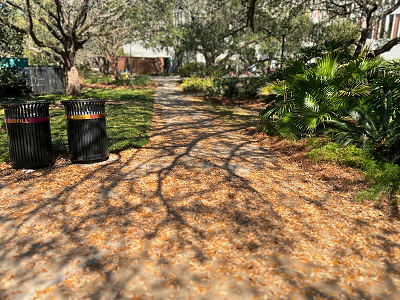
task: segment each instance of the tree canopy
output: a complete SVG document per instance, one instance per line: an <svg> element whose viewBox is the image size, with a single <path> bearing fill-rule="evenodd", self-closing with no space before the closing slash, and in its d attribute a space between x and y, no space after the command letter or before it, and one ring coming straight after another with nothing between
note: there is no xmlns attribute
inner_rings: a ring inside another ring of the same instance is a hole
<svg viewBox="0 0 400 300"><path fill-rule="evenodd" d="M11 56L21 56L23 51L23 39L24 37L22 33L18 32L11 28L7 26L0 26L0 57ZM5 19L3 20L8 20L11 13L11 10L4 6L0 6L0 18Z"/></svg>
<svg viewBox="0 0 400 300"><path fill-rule="evenodd" d="M249 0L247 15L247 25L255 31L262 29L259 20L264 13L268 14L270 10L265 10L266 6L276 5L277 10L281 10L280 14L283 21L292 19L293 15L299 11L307 12L318 11L324 14L324 17L320 19L325 22L325 25L338 18L351 22L357 26L359 35L350 41L356 46L353 56L357 56L364 51L368 51L367 56L374 57L391 50L394 46L400 43L400 37L389 37L382 43L374 45L368 45L367 42L372 36L372 32L378 28L380 22L392 22L389 17L400 5L400 1L361 0L350 0L346 1L330 0L323 0L318 2L306 0L293 2L294 1L281 1ZM270 31L275 28L268 25Z"/></svg>
<svg viewBox="0 0 400 300"><path fill-rule="evenodd" d="M106 25L115 23L127 10L126 8L136 5L137 0L72 0L68 1L60 0L0 0L0 6L13 8L16 12L12 18L5 19L4 17L0 17L0 24L7 26L18 32L30 35L34 43L39 47L43 49L48 49L57 55L62 58L66 74L67 84L66 91L68 95L81 95L78 73L76 63L76 55L77 51L83 48L84 44L94 37L106 35L110 33L104 29Z"/></svg>

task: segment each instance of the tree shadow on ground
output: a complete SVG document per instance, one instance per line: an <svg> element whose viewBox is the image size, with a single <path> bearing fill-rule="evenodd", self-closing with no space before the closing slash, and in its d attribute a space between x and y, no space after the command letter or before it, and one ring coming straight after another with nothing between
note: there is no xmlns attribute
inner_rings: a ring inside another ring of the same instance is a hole
<svg viewBox="0 0 400 300"><path fill-rule="evenodd" d="M239 128L227 126L216 117L205 113L204 108L186 100L179 92L171 92L169 79L160 82L150 144L144 147L115 154L107 161L91 165L75 165L65 162L29 174L8 168L1 170L0 192L3 208L0 214L0 286L0 298L30 299L36 296L63 298L114 299L190 299L224 299L255 298L286 299L295 296L303 299L328 298L366 299L395 297L400 271L395 262L399 254L398 223L386 224L384 218L368 216L369 212L336 197L343 196L316 182L304 183L301 171L245 138Z"/></svg>

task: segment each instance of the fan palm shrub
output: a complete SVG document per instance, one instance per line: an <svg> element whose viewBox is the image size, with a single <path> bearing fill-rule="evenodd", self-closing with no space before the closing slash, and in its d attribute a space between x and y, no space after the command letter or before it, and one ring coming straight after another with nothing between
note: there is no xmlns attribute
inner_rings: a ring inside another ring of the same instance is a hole
<svg viewBox="0 0 400 300"><path fill-rule="evenodd" d="M332 133L339 143L345 146L352 144L392 161L397 161L400 156L397 152L400 147L400 124L398 111L400 102L400 64L395 62L389 63L378 60L372 60L360 57L345 63L339 64L334 54L328 54L309 66L301 62L291 64L292 72L284 81L276 81L263 88L261 92L268 96L268 105L261 115L261 123L268 128L274 128L279 134L293 134L299 137L306 135L313 135L323 132Z"/></svg>
<svg viewBox="0 0 400 300"><path fill-rule="evenodd" d="M364 74L372 69L375 65L372 61L361 59L353 60L346 64L338 64L336 55L328 54L309 66L302 62L296 62L291 64L292 73L283 81L277 81L270 84L261 90L261 94L268 95L268 106L261 114L261 124L273 123L278 132L300 135L315 133L326 128L326 122L341 116L343 112L364 102L371 92L371 87L363 79Z"/></svg>
<svg viewBox="0 0 400 300"><path fill-rule="evenodd" d="M371 82L372 88L371 93L366 102L360 103L356 107L346 110L340 118L334 118L326 122L330 125L328 131L335 133L337 141L346 146L349 144L354 144L359 147L368 150L376 156L379 156L393 162L397 162L400 157L400 121L398 111L400 96L400 78L399 76L389 72L386 76L378 77Z"/></svg>

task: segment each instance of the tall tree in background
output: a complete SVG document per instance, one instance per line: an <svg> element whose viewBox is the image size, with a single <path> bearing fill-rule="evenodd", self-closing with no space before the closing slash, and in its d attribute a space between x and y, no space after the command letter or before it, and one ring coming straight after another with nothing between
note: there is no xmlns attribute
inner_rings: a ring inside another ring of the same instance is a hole
<svg viewBox="0 0 400 300"><path fill-rule="evenodd" d="M106 75L110 66L112 69L116 81L118 78L118 53L121 47L126 44L132 41L134 37L134 32L129 20L125 20L121 19L112 24L107 25L103 29L110 33L105 36L99 36L92 39L85 45L83 50L86 52L86 56L99 58L103 59L105 71L104 71Z"/></svg>
<svg viewBox="0 0 400 300"><path fill-rule="evenodd" d="M123 15L112 24L107 24L101 27L102 31L107 32L107 35L94 37L84 46L81 57L101 58L103 60L104 71L107 75L111 66L116 80L118 77L118 53L123 46L134 41L151 42L154 37L157 33L157 24L161 22L160 14L159 12L162 8L159 2L156 8L154 4L154 10L151 9L151 1L146 1L132 8Z"/></svg>
<svg viewBox="0 0 400 300"><path fill-rule="evenodd" d="M162 29L156 40L160 45L173 47L179 66L184 56L190 61L196 53L200 53L204 58L206 65L213 68L228 65L234 61L240 61L243 66L257 64L261 66L266 58L276 59L280 55L281 43L284 25L290 29L286 39L285 49L289 52L299 47L311 30L312 19L305 17L306 7L308 0L298 1L294 4L292 0L271 0L267 1L261 0L257 1L253 0L163 0L163 7L170 9L165 11L160 25ZM154 10L163 11L155 7ZM168 2L169 6L164 4Z"/></svg>
<svg viewBox="0 0 400 300"><path fill-rule="evenodd" d="M188 21L181 24L183 48L187 51L195 53L202 53L207 67L215 66L218 63L217 58L221 60L226 60L236 52L235 49L240 47L249 40L244 31L235 31L236 27L244 21L243 17L239 10L241 3L237 1L231 1L223 3L222 1L202 0L191 4L190 8L183 10L183 17Z"/></svg>
<svg viewBox="0 0 400 300"><path fill-rule="evenodd" d="M166 18L162 25L164 34L159 34L160 44L173 47L178 61L189 60L193 59L195 54L201 54L208 68L217 68L227 63L231 57L235 55L239 49L243 48L252 43L252 33L245 30L244 24L246 20L245 10L241 0L224 1L222 0L172 0L170 4L174 7L165 14Z"/></svg>
<svg viewBox="0 0 400 300"><path fill-rule="evenodd" d="M5 26L0 26L0 58L8 56L18 57L22 55L23 49L23 41L24 37L22 33L16 31L9 27ZM11 10L4 6L0 6L0 19L8 20L11 13Z"/></svg>
<svg viewBox="0 0 400 300"><path fill-rule="evenodd" d="M328 20L333 20L337 18L348 19L353 20L354 24L357 24L359 33L358 37L351 42L356 46L354 56L360 55L364 50L368 51L368 57L375 57L390 50L396 45L400 43L400 37L393 37L387 36L386 40L383 44L377 45L375 49L369 49L368 41L372 36L373 31L377 28L380 22L393 22L388 16L400 7L400 1L396 0L391 1L371 0L348 0L344 1L338 0L332 0L310 1L309 0L297 1L255 0L247 0L248 4L247 17L247 25L254 29L252 30L257 30L257 19L264 13L267 6L272 7L273 2L281 2L278 6L291 9L296 8L306 7L308 12L317 11L324 13L324 17Z"/></svg>
<svg viewBox="0 0 400 300"><path fill-rule="evenodd" d="M20 33L29 34L36 45L41 48L46 48L51 50L62 58L66 75L66 91L67 95L80 96L81 90L76 60L76 55L77 51L83 48L84 44L94 37L107 35L109 32L100 30L106 25L115 23L126 11L126 10L138 0L46 0L0 0L1 7L10 7L16 10L13 18L4 18L0 16L0 25L7 26ZM39 36L39 31L45 31L48 35ZM20 21L22 16L23 22Z"/></svg>
<svg viewBox="0 0 400 300"><path fill-rule="evenodd" d="M7 57L17 58L22 56L23 52L23 42L24 38L23 34L16 31L11 28L3 26L0 26L0 96L5 96L27 94L29 93L29 89L26 85L26 79L23 73L16 68L7 64L5 68L2 58ZM8 19L12 13L12 10L4 6L0 6L0 14L1 18Z"/></svg>
<svg viewBox="0 0 400 300"><path fill-rule="evenodd" d="M400 1L363 0L350 0L344 1L330 0L326 0L321 2L320 6L315 8L327 11L329 17L336 17L349 18L355 20L359 27L360 37L354 41L356 48L353 56L358 56L361 52L365 50L367 46L367 41L372 35L374 28L383 20L390 22L388 16L400 6ZM375 49L368 49L368 56L373 57L377 56L392 49L396 45L400 43L400 38L398 37L393 38L389 37L386 42Z"/></svg>
<svg viewBox="0 0 400 300"><path fill-rule="evenodd" d="M303 46L305 42L311 40L314 27L312 20L307 12L308 0L301 0L297 1L287 0L243 0L246 8L246 23L245 21L246 30L250 30L255 33L259 40L258 52L262 55L264 61L278 61L293 57L293 54L297 52Z"/></svg>

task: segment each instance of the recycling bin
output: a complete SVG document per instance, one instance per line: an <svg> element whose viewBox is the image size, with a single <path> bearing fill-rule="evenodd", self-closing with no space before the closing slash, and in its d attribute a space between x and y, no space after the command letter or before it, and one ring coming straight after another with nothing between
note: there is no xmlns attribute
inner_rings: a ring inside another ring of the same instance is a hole
<svg viewBox="0 0 400 300"><path fill-rule="evenodd" d="M70 160L74 163L89 163L107 160L109 158L107 134L106 133L106 121L105 106L106 100L92 99L94 100L75 100L61 101L65 108L66 119Z"/></svg>
<svg viewBox="0 0 400 300"><path fill-rule="evenodd" d="M27 168L32 169L46 167L54 163L54 158L52 154L52 145L50 123L49 108L50 102L29 101L31 102L26 102L4 103L0 104L2 108L4 108L9 147L10 162L12 167L17 169L22 168Z"/></svg>

